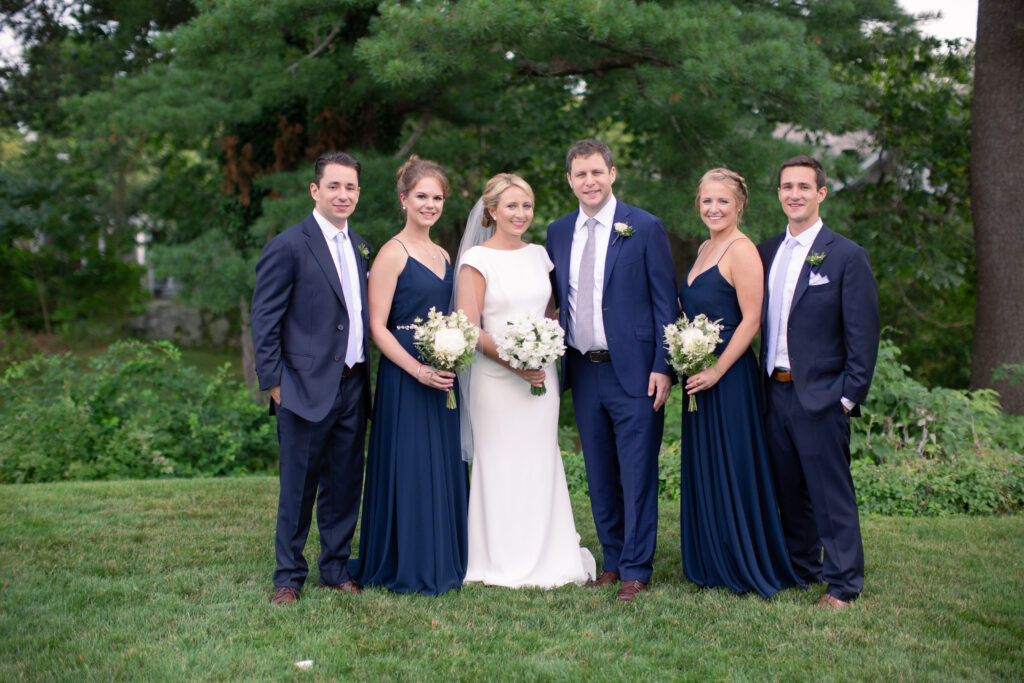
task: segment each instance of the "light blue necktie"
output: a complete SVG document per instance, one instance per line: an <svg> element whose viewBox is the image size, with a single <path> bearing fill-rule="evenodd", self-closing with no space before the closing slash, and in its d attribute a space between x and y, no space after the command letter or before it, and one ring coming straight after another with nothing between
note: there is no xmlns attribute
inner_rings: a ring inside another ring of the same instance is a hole
<svg viewBox="0 0 1024 683"><path fill-rule="evenodd" d="M334 241L335 245L335 261L349 317L348 340L345 364L350 368L357 362L360 355L361 340L356 338L355 327L352 323L356 309L355 305L359 300L353 297L357 296L352 291L352 285L344 267L345 261L342 250L347 247L347 233L340 231L336 233Z"/></svg>
<svg viewBox="0 0 1024 683"><path fill-rule="evenodd" d="M782 311L786 278L793 251L799 242L793 238L786 238L781 254L777 260L777 265L769 293L769 312L768 316L769 330L769 340L766 360L767 371L769 375L774 371L779 338L782 333Z"/></svg>
<svg viewBox="0 0 1024 683"><path fill-rule="evenodd" d="M594 339L593 319L594 321L593 299L595 280L594 280L596 240L595 229L597 222L595 218L589 218L584 224L587 234L587 240L582 253L578 274L574 336L574 341L577 349L585 353L591 349Z"/></svg>

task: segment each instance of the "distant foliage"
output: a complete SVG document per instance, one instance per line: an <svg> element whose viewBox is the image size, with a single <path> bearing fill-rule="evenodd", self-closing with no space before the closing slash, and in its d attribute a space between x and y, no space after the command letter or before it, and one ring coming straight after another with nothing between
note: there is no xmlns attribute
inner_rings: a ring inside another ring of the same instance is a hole
<svg viewBox="0 0 1024 683"><path fill-rule="evenodd" d="M178 350L168 342L146 344L132 341L116 343L104 354L86 361L70 354L36 357L10 366L0 378L0 483L38 482L76 480L228 475L272 471L278 450L271 420L266 417L266 408L255 403L244 384L229 375L227 365L212 375L182 363Z"/></svg>

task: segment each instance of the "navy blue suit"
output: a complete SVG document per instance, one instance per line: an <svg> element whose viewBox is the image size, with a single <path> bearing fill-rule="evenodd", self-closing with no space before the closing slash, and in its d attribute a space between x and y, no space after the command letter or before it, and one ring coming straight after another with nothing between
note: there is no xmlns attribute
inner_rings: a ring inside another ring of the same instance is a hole
<svg viewBox="0 0 1024 683"><path fill-rule="evenodd" d="M793 566L804 581L829 583L828 592L843 601L857 598L863 586L864 560L855 492L850 471L850 415L859 415L859 406L866 400L877 357L880 329L877 288L866 250L823 225L809 252L825 254L818 267L804 262L793 297L786 332L792 382L780 382L767 379L766 339L761 345L761 375L766 384L766 431L783 526ZM758 245L765 273L765 286L761 329L769 335L769 274L785 232ZM826 284L809 285L811 270L828 280ZM843 396L857 404L848 415L840 401Z"/></svg>
<svg viewBox="0 0 1024 683"><path fill-rule="evenodd" d="M343 377L348 340L349 315L334 261L319 225L311 213L306 219L275 237L265 246L257 265L251 317L256 368L261 391L280 385L281 405L271 400L271 413L276 413L280 452L280 491L275 546L277 564L273 585L301 588L309 570L302 554L310 526L313 504L317 500L317 517L322 546L318 562L321 584L338 585L349 579L346 566L356 522L362 485L365 434L369 403L369 383L365 361ZM364 361L369 358L366 288L367 259L359 252L367 243L349 229L349 244L355 251L362 308Z"/></svg>
<svg viewBox="0 0 1024 683"><path fill-rule="evenodd" d="M663 327L677 320L678 306L675 275L666 228L656 216L618 201L613 221L629 224L635 233L625 238L610 230L603 282L602 313L611 362L591 363L571 347L563 359L562 390L572 388L574 409L585 461L593 516L603 552L603 571L620 573L622 581L650 581L657 534L658 461L664 422L664 409L653 411L653 397L647 396L650 374L655 371L674 378L663 342ZM554 265L553 288L563 328L569 330L568 307L570 256L578 210L553 222L547 230L547 250Z"/></svg>

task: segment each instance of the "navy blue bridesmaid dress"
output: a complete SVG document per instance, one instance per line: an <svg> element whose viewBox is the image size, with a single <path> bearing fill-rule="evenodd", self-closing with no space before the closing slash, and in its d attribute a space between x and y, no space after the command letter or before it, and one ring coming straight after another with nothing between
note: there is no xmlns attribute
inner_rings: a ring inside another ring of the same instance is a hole
<svg viewBox="0 0 1024 683"><path fill-rule="evenodd" d="M351 559L350 572L360 587L382 586L396 592L438 595L461 586L467 567L467 519L468 485L466 464L461 460L458 410L446 408L446 393L423 385L382 355L378 367L370 441L367 460L358 558ZM452 268L447 264L444 279L410 256L396 284L387 326L404 348L416 357L411 330L398 329L412 324L416 316L425 319L430 308L448 312L453 284Z"/></svg>
<svg viewBox="0 0 1024 683"><path fill-rule="evenodd" d="M688 400L683 400L681 454L681 538L683 570L688 579L703 587L727 587L737 593L755 592L767 599L783 588L803 584L791 566L779 516L763 426L757 375L758 367L753 352L748 348L733 366L709 389L697 393L697 412L687 411ZM680 293L683 311L690 319L701 313L724 324L717 356L725 349L742 316L735 290L724 278L716 265L696 277L690 285L684 280Z"/></svg>

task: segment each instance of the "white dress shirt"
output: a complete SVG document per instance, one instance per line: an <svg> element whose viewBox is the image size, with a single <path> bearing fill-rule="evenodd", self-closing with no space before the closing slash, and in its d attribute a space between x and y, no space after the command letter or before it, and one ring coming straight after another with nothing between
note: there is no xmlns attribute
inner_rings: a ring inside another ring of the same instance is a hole
<svg viewBox="0 0 1024 683"><path fill-rule="evenodd" d="M789 358L787 336L784 332L788 325L788 318L799 276L811 248L823 225L823 221L819 219L813 226L794 237L787 224L786 237L780 244L772 263L769 275L769 297L782 296L781 321L778 322L778 337L774 367L789 370L791 366ZM778 257L788 240L796 240L797 244L793 249L782 292L775 292L772 287L779 262ZM776 321L769 321L770 326L775 325Z"/></svg>
<svg viewBox="0 0 1024 683"><path fill-rule="evenodd" d="M794 237L787 224L786 238L781 242L772 262L772 266L769 273L769 296L774 297L780 295L772 289L778 261L778 257L789 239L796 240L797 244L793 249L783 286L781 320L778 324L779 333L774 366L777 368L788 369L792 368L789 357L787 336L784 332L788 327L788 319L795 291L801 271L815 240L823 226L823 222L820 218L813 226ZM840 402L851 411L855 403L843 396Z"/></svg>
<svg viewBox="0 0 1024 683"><path fill-rule="evenodd" d="M593 218L598 222L594 229L595 249L593 304L593 322L594 340L591 349L577 349L583 352L594 350L607 350L608 346L603 323L602 301L606 256L617 203L613 194L605 206ZM588 218L581 205L577 218L571 247L568 295L568 307L569 319L572 323L567 333L566 343L576 349L574 334L576 315L580 264L582 259L582 254L589 234L584 226Z"/></svg>
<svg viewBox="0 0 1024 683"><path fill-rule="evenodd" d="M347 279L347 291L352 292L352 302L346 299L345 303L349 318L348 339L345 363L348 368L365 360L363 356L363 326L361 296L361 285L359 281L355 252L348 233L347 220L345 227L339 230L314 208L312 213L323 234L335 265L340 281L343 276ZM340 241L335 239L341 233ZM339 248L344 244L349 248Z"/></svg>

